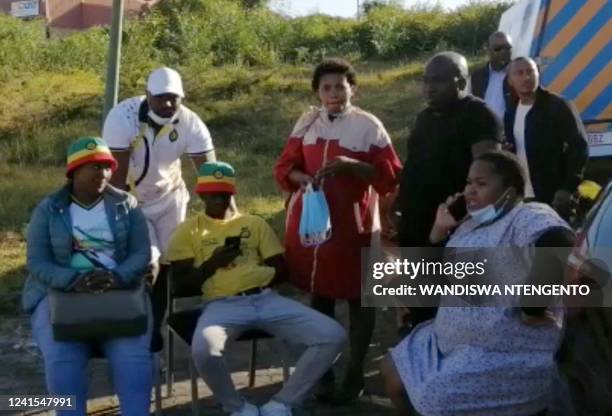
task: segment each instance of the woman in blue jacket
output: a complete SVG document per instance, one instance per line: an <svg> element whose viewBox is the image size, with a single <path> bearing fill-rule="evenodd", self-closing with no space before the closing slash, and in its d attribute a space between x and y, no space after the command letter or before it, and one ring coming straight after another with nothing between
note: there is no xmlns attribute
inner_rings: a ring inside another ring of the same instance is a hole
<svg viewBox="0 0 612 416"><path fill-rule="evenodd" d="M48 289L72 290L79 292L99 292L115 287L129 286L144 278L150 263L150 246L145 219L132 196L109 185L109 180L117 164L105 142L100 138L84 137L71 144L67 153L67 184L43 200L33 212L27 235L27 263L29 274L23 293L23 306L26 311L32 313L32 332L44 358L46 380L49 395L76 395L76 411L59 411L58 415L85 415L87 399L87 364L94 347L99 348L110 361L115 389L120 399L121 413L125 416L148 415L152 382L152 366L150 349L151 323L145 335L109 339L96 345L83 342L61 342L54 339L49 317Z"/></svg>

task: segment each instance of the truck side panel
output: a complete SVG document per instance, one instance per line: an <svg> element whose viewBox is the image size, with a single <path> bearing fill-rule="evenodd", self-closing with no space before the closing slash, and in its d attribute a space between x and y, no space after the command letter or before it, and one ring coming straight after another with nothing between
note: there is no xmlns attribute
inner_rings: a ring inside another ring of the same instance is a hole
<svg viewBox="0 0 612 416"><path fill-rule="evenodd" d="M608 0L544 0L541 5L538 20L542 21L543 25L537 25L532 44L532 56L537 57L542 69L541 82L543 86L573 101L589 131L590 156L601 156L612 155L612 103L612 19L612 3Z"/></svg>

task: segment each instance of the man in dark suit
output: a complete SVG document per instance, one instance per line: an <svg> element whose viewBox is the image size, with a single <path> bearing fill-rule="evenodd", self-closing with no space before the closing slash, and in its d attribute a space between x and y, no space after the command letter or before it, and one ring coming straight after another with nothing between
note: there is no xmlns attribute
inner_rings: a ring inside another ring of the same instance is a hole
<svg viewBox="0 0 612 416"><path fill-rule="evenodd" d="M519 99L513 106L509 107L504 120L505 133L508 144L518 157L527 172L525 196L549 204L563 217L567 218L570 214L571 198L582 178L588 156L588 149L585 130L577 110L570 101L544 89L539 84L539 72L536 64L531 58L521 57L513 60L510 64L508 74L509 83Z"/></svg>
<svg viewBox="0 0 612 416"><path fill-rule="evenodd" d="M491 110L497 115L500 120L503 120L505 109L511 105L514 100L512 90L508 84L507 75L507 68L511 58L512 46L512 41L509 35L502 32L496 32L490 35L487 44L487 50L489 61L484 65L478 68L472 72L470 80L471 93L475 96L483 99Z"/></svg>

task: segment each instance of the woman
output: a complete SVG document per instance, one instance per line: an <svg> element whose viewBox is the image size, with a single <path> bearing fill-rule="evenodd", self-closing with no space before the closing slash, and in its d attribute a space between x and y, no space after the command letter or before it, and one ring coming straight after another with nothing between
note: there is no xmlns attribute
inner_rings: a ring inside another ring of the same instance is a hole
<svg viewBox="0 0 612 416"><path fill-rule="evenodd" d="M419 414L426 416L458 415L523 416L538 414L547 408L555 368L554 357L561 335L561 314L546 308L522 308L518 302L507 307L441 307L435 318L418 326L392 351L382 365L388 393L401 415L411 415L414 407ZM522 202L525 184L524 173L517 158L508 152L496 151L483 154L471 164L464 193L468 215L463 221L454 220L448 209L458 196L451 197L439 207L430 237L434 244L448 238L447 247L495 247L572 246L573 235L568 225L546 204ZM486 267L507 282L519 276L531 276L539 257L524 262L509 260L508 254L517 250L496 250Z"/></svg>
<svg viewBox="0 0 612 416"><path fill-rule="evenodd" d="M287 206L286 234L285 245L287 259L291 269L293 283L311 293L311 307L334 318L335 301L340 298L349 302L351 354L342 392L335 398L343 400L356 398L364 387L363 366L373 329L375 317L373 308L360 308L360 264L361 248L370 246L373 228L378 220L377 195L386 195L395 189L401 165L385 128L375 116L350 104L356 89L356 73L349 63L341 59L329 59L316 66L312 80L312 88L322 107L309 109L298 121L274 169L275 179L283 190L291 193ZM323 191L329 206L332 230L330 239L315 247L303 247L298 235L302 204L301 198L304 187L311 182ZM333 392L333 374L329 373L325 377L320 398L330 399Z"/></svg>
<svg viewBox="0 0 612 416"><path fill-rule="evenodd" d="M144 276L148 269L150 260L150 245L145 220L133 197L109 185L109 179L117 164L105 142L98 138L85 137L77 140L69 146L67 158L67 184L43 200L34 211L28 230L27 243L27 264L30 275L26 281L23 296L23 305L26 311L32 313L32 332L44 358L47 387L51 395L76 395L76 411L59 411L58 415L85 415L87 399L87 363L92 354L93 345L81 342L61 342L54 339L49 317L49 307L47 292L50 288L78 292L99 292L112 288L132 285ZM126 416L148 415L152 380L152 367L150 349L150 323L148 331L140 336L110 339L97 345L110 361L114 383L121 403L121 413Z"/></svg>

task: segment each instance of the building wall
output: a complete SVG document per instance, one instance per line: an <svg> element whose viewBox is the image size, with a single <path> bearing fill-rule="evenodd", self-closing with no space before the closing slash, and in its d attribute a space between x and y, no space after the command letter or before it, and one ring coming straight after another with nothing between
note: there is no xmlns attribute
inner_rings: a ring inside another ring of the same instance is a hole
<svg viewBox="0 0 612 416"><path fill-rule="evenodd" d="M74 29L78 29L82 28L82 0L53 0L49 5L49 17L51 27L60 27Z"/></svg>
<svg viewBox="0 0 612 416"><path fill-rule="evenodd" d="M49 14L50 24L52 28L72 29L84 29L98 25L110 25L112 18L112 8L113 0L52 0L49 4ZM161 0L124 0L124 12L126 17L131 17L138 16L142 10L152 6ZM0 0L0 12L10 13L11 4L13 0ZM45 17L46 9L45 2L50 0L40 0L40 4L39 9L42 17Z"/></svg>

